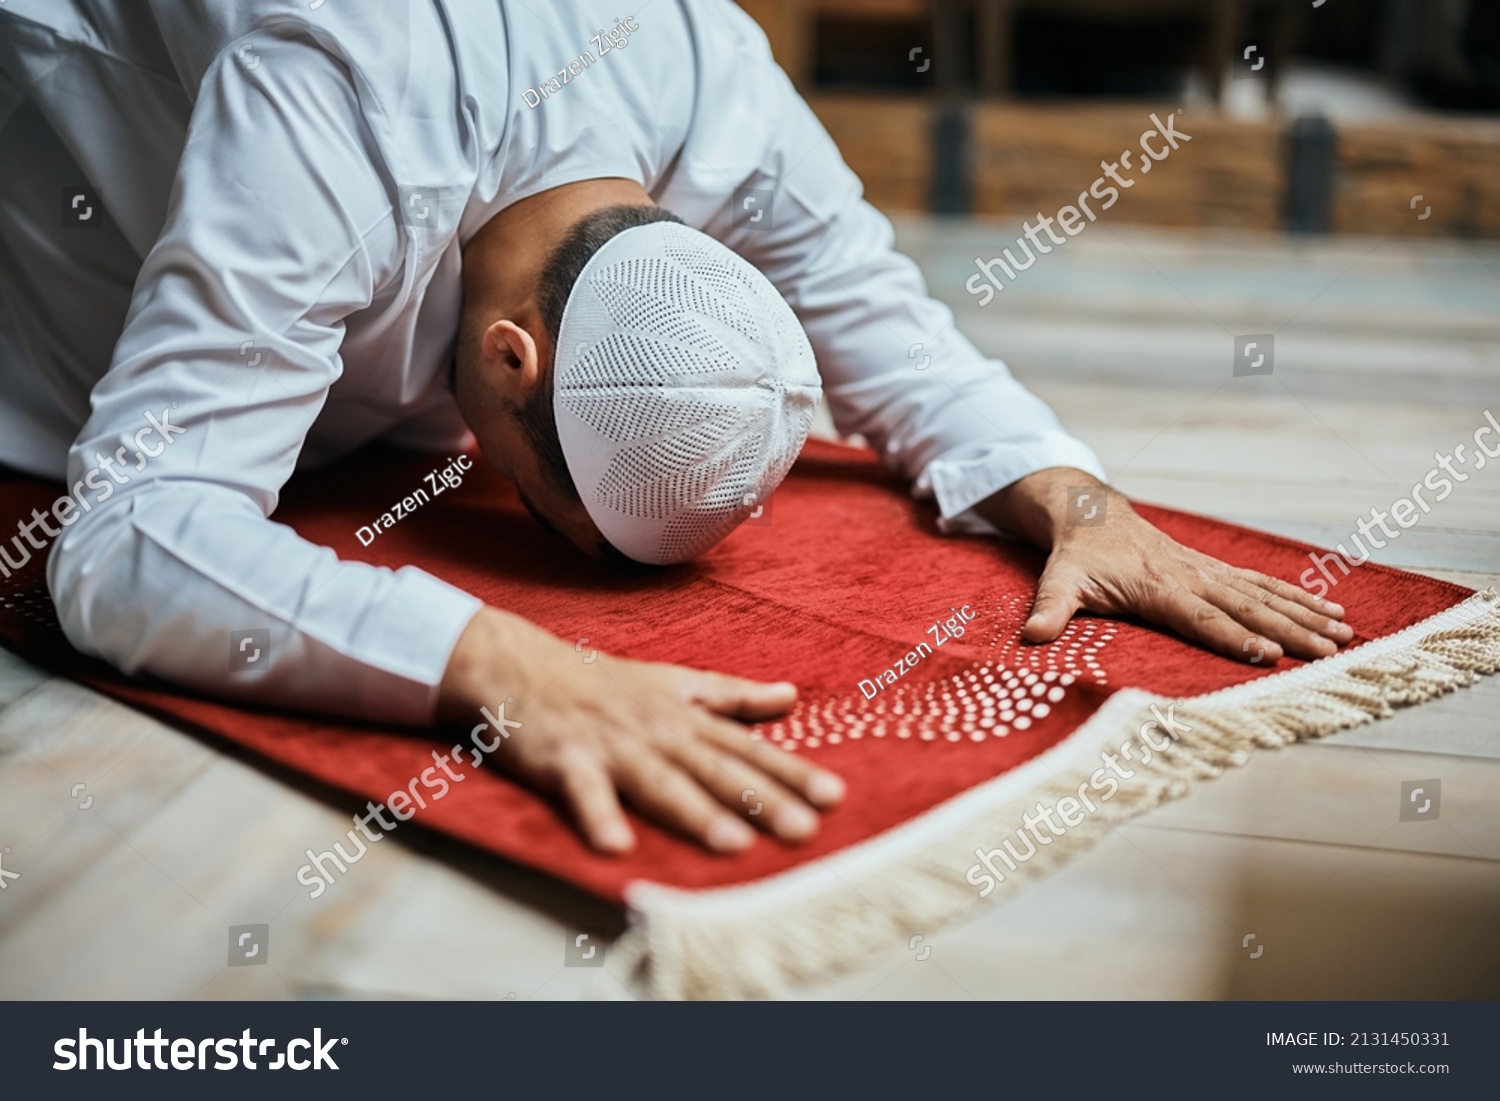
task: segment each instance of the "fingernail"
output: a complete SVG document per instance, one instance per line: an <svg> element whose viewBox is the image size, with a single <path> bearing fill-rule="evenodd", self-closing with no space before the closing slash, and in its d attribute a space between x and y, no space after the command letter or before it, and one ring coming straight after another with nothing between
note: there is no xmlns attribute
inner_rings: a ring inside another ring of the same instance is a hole
<svg viewBox="0 0 1500 1101"><path fill-rule="evenodd" d="M807 784L806 793L809 799L820 806L826 806L837 802L843 798L847 787L840 777L832 773L819 771L813 774Z"/></svg>
<svg viewBox="0 0 1500 1101"><path fill-rule="evenodd" d="M1343 635L1352 635L1352 629L1346 624L1339 621L1330 619L1328 623L1329 628L1333 633Z"/></svg>
<svg viewBox="0 0 1500 1101"><path fill-rule="evenodd" d="M1325 606L1333 611L1342 613L1345 610L1342 605L1335 602L1324 600L1323 602Z"/></svg>
<svg viewBox="0 0 1500 1101"><path fill-rule="evenodd" d="M754 842L755 834L753 829L737 818L725 817L715 822L708 832L706 838L709 847L718 852L735 852L743 850Z"/></svg>
<svg viewBox="0 0 1500 1101"><path fill-rule="evenodd" d="M818 825L817 815L807 808L798 804L787 804L776 811L773 820L773 826L777 834L787 839L802 840L816 832Z"/></svg>
<svg viewBox="0 0 1500 1101"><path fill-rule="evenodd" d="M600 847L608 851L617 852L626 851L633 847L634 839L632 831L624 822L617 821L605 825L598 833L597 840Z"/></svg>
<svg viewBox="0 0 1500 1101"><path fill-rule="evenodd" d="M1314 648L1325 653L1331 653L1337 650L1337 645L1331 640L1321 635L1310 635Z"/></svg>

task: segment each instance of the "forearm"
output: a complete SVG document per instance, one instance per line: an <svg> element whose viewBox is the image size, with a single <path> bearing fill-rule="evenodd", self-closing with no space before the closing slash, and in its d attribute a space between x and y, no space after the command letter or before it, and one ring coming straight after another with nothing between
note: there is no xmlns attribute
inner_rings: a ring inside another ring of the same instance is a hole
<svg viewBox="0 0 1500 1101"><path fill-rule="evenodd" d="M385 722L421 725L431 722L440 682L454 644L479 605L478 600L414 568L393 571L338 559L332 552L263 517L238 494L208 487L191 490L180 480L169 487L133 486L76 521L53 547L48 578L63 629L74 645L132 675L146 673L218 697Z"/></svg>

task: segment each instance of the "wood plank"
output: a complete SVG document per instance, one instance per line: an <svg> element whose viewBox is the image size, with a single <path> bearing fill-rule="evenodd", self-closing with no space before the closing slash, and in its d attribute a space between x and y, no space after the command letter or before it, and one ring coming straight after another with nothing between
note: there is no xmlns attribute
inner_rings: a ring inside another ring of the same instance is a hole
<svg viewBox="0 0 1500 1101"><path fill-rule="evenodd" d="M1388 719L1340 733L1324 740L1323 745L1419 751L1500 761L1500 677L1490 676L1481 679L1471 686L1413 708L1403 710ZM1494 803L1494 791L1488 797ZM1489 817L1495 817L1491 807Z"/></svg>
<svg viewBox="0 0 1500 1101"><path fill-rule="evenodd" d="M1224 844L1206 834L1189 865L1180 860L1164 868L1160 851L1177 839L1164 831L1138 838L1127 828L1113 833L1069 863L1012 896L992 896L971 916L926 930L913 948L894 950L870 968L797 991L798 999L833 999L1195 999L1216 995L1223 917L1235 886L1230 866L1201 855ZM924 946L932 949L927 960L916 959Z"/></svg>
<svg viewBox="0 0 1500 1101"><path fill-rule="evenodd" d="M292 788L192 738L70 682L55 679L0 713L0 840L14 849L5 866L22 874L0 898L0 993L10 997L290 997L320 994L478 997L619 997L622 984L606 969L561 969L565 926L598 927L617 934L620 920L612 908L543 877L504 865L412 827L376 845L316 901L295 877L308 848L321 853L350 829L349 811ZM225 968L230 925L270 923L269 966ZM430 946L451 941L453 928L464 928L465 951L432 954ZM87 781L92 804L81 810L70 795L75 778Z"/></svg>
<svg viewBox="0 0 1500 1101"><path fill-rule="evenodd" d="M7 650L0 648L0 712L10 703L43 684L49 675Z"/></svg>
<svg viewBox="0 0 1500 1101"><path fill-rule="evenodd" d="M810 0L809 6L821 15L835 15L865 19L899 18L906 19L923 18L929 14L930 0Z"/></svg>
<svg viewBox="0 0 1500 1101"><path fill-rule="evenodd" d="M1130 150L1132 168L1116 167L1129 185L1108 211L1097 197L1086 200L1101 219L1170 226L1239 226L1271 230L1281 224L1285 147L1279 126L1270 122L1233 120L1206 108L1186 108L1174 101L1145 104L1083 103L1062 105L981 103L973 111L975 212L982 214L1053 215L1065 205L1078 206L1079 196L1101 177L1102 161L1121 165L1121 151ZM1177 111L1173 127L1192 138L1143 174L1140 135L1156 127L1149 117L1154 111L1162 119Z"/></svg>
<svg viewBox="0 0 1500 1101"><path fill-rule="evenodd" d="M799 992L805 999L961 997L1007 999L1419 998L1494 997L1500 990L1500 948L1489 933L1500 904L1500 867L1488 861L1127 825L1047 878L1011 899L991 900L974 918L928 931L915 950L895 950L876 966ZM927 961L915 959L923 945L933 948Z"/></svg>
<svg viewBox="0 0 1500 1101"><path fill-rule="evenodd" d="M1439 755L1429 752L1400 752L1341 744L1310 743L1254 753L1247 764L1197 788L1185 798L1166 804L1141 821L1142 828L1179 829L1421 853L1500 862L1500 817L1494 813L1495 792L1500 791L1500 755L1495 744L1500 731L1490 728L1489 757ZM1402 783L1439 779L1440 798L1434 819L1401 822Z"/></svg>
<svg viewBox="0 0 1500 1101"><path fill-rule="evenodd" d="M931 130L934 110L929 100L904 97L890 97L873 102L867 97L821 94L808 100L848 164L856 170L864 186L865 199L881 209L927 210L931 191ZM870 126L871 110L878 111L880 126Z"/></svg>
<svg viewBox="0 0 1500 1101"><path fill-rule="evenodd" d="M766 34L775 60L799 86L805 88L811 83L813 59L813 24L810 0L738 0L739 4L759 25Z"/></svg>
<svg viewBox="0 0 1500 1101"><path fill-rule="evenodd" d="M1375 125L1341 125L1338 132L1331 222L1336 231L1419 236L1500 237L1500 122L1487 118L1454 119L1435 116L1418 120L1390 119Z"/></svg>
<svg viewBox="0 0 1500 1101"><path fill-rule="evenodd" d="M1280 330L1293 318L1297 332L1333 332L1356 347L1379 344L1389 334L1429 336L1427 352L1443 355L1454 345L1467 346L1482 364L1500 333L1500 246L1490 242L1417 240L1363 236L1295 238L1225 229L1177 233L1129 225L1110 211L1087 230L1043 256L984 308L963 287L975 270L973 259L994 257L1014 243L1022 224L1015 218L980 218L949 222L896 214L897 246L919 259L933 292L963 312L962 327L998 318L1010 323L1043 320L1088 325L1107 323L1129 333L1175 319L1195 326L1219 324L1230 333Z"/></svg>
<svg viewBox="0 0 1500 1101"><path fill-rule="evenodd" d="M986 102L973 107L974 192L977 213L1030 216L1070 205L1100 177L1102 162L1117 162L1122 150L1132 150L1132 167L1121 174L1134 182L1104 216L1114 222L1168 226L1282 228L1288 169L1286 123L1283 118L1235 119L1207 107L1168 102L1142 104L1095 102L1019 104ZM1365 235L1471 239L1500 237L1500 122L1423 113L1368 122L1337 123L1331 217L1334 232ZM759 4L785 64L801 79L810 78L811 44L806 13L784 12L769 0ZM1139 173L1139 135L1153 127L1148 115L1184 109L1176 128L1193 138L1146 174ZM887 170L887 158L873 145L852 140L844 156L857 174L879 180ZM893 102L929 103L928 97L865 97L850 104L855 119L885 118ZM878 204L894 210L926 210L925 196L876 186L871 192ZM925 138L904 155L924 157L931 146ZM822 114L820 96L813 105Z"/></svg>
<svg viewBox="0 0 1500 1101"><path fill-rule="evenodd" d="M1430 336L1419 333L1388 336L1378 343L1332 333L1274 334L1276 375L1234 378L1235 336L1269 332L1276 326L1267 318L1200 315L1185 324L1138 323L1127 325L1034 316L1027 319L996 313L980 317L962 316L959 328L983 350L1006 362L1019 377L1031 381L1107 383L1130 377L1134 388L1153 390L1177 389L1180 396L1201 399L1219 391L1225 398L1283 400L1295 407L1319 398L1328 406L1361 394L1377 400L1470 407L1469 433L1453 442L1467 442L1486 408L1493 407L1493 365L1487 366L1478 346L1465 342L1434 346Z"/></svg>
<svg viewBox="0 0 1500 1101"><path fill-rule="evenodd" d="M605 957L602 968L563 966L567 929L598 929L608 939L622 931L619 914L610 907L548 879L467 851L437 838L424 838L420 848L380 881L322 950L310 956L299 969L298 982L325 991L357 992L362 996L396 990L404 997L522 1000L612 1000L629 996L625 976L613 963L605 939L595 938ZM323 901L298 898L278 920L311 923ZM416 953L414 946L448 944L460 930L464 951Z"/></svg>

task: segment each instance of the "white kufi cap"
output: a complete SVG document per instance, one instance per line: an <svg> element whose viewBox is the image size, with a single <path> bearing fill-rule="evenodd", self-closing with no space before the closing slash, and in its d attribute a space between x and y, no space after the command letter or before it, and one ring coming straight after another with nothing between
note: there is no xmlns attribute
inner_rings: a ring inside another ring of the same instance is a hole
<svg viewBox="0 0 1500 1101"><path fill-rule="evenodd" d="M560 445L585 509L606 539L623 554L643 563L664 564L689 560L720 541L763 503L788 472L807 437L822 390L813 351L794 313L766 278L744 259L705 234L677 223L664 222L629 228L607 241L584 266L564 308L555 360L554 408Z"/></svg>

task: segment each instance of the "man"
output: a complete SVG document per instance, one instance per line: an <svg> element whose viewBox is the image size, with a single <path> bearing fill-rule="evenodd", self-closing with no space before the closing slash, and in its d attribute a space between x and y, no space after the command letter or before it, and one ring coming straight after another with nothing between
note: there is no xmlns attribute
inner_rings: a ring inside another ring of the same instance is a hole
<svg viewBox="0 0 1500 1101"><path fill-rule="evenodd" d="M785 712L796 688L601 656L608 678L558 678L574 647L410 567L395 572L343 561L269 519L294 468L339 457L376 438L451 453L477 441L539 519L588 552L666 562L707 548L776 484L805 433L818 378L839 429L860 434L939 508L945 530L1008 532L1051 550L1025 637L1053 640L1076 610L1138 614L1225 654L1323 656L1350 637L1336 606L1175 545L1111 494L1106 526L1065 527L1065 487L1102 485L1098 462L1038 401L955 330L814 118L775 65L754 22L724 0L650 3L628 18L602 3L532 5L495 0L255 0L229 5L113 0L8 0L0 15L0 464L67 481L79 499L50 548L49 583L67 637L116 666L225 696L415 725L464 720L509 695L525 727L497 756L499 765L563 801L597 849L619 853L634 844L620 801L720 852L753 844L752 822L790 842L807 838L844 789L838 778L748 738L739 723ZM253 678L226 672L226 633L271 624L269 667ZM705 412L696 360L724 373L728 411ZM675 467L639 439L689 439L703 462ZM754 787L766 813L748 820L739 793ZM932 367L915 373L907 350L919 342ZM167 439L132 449L149 427Z"/></svg>

